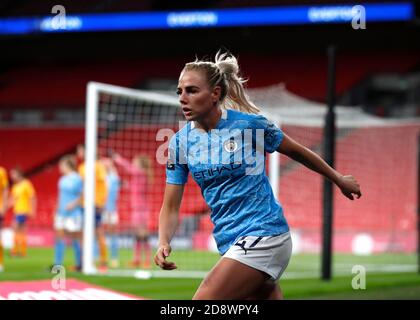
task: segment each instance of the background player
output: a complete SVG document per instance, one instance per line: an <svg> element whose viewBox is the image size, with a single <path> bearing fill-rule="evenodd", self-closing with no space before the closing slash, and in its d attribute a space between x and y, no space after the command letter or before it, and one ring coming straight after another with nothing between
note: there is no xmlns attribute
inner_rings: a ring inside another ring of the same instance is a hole
<svg viewBox="0 0 420 320"><path fill-rule="evenodd" d="M55 245L54 265L63 265L65 246L65 237L67 236L71 238L75 257L75 270L80 271L82 266L81 253L81 241L83 222L82 200L83 190L83 181L77 170L77 165L73 155L66 155L61 158L59 162L59 170L62 175L59 180L58 185L58 201L54 224L56 234Z"/></svg>
<svg viewBox="0 0 420 320"><path fill-rule="evenodd" d="M136 155L131 162L127 160L118 154L114 154L113 158L116 163L131 176L129 185L130 195L131 217L135 242L133 259L131 264L135 267L140 267L149 268L151 261L151 249L148 241L149 237L148 223L149 219L149 209L147 195L147 189L149 185L153 184L153 170L150 158L145 155Z"/></svg>
<svg viewBox="0 0 420 320"><path fill-rule="evenodd" d="M27 244L26 227L27 219L34 216L36 209L36 197L35 190L30 180L25 178L24 174L20 168L15 168L10 171L10 177L13 182L10 200L10 207L13 207L13 211L15 219L13 226L14 230L14 246L11 252L11 256L17 256L24 257L27 253Z"/></svg>
<svg viewBox="0 0 420 320"><path fill-rule="evenodd" d="M104 166L100 160L95 161L95 228L96 238L98 242L99 250L99 264L101 268L105 268L107 265L107 249L105 236L102 224L102 216L105 205L107 199L107 195L106 170ZM85 146L81 144L77 146L77 157L81 162L78 168L78 171L83 180L85 176L85 165L84 161L85 157Z"/></svg>
<svg viewBox="0 0 420 320"><path fill-rule="evenodd" d="M7 172L4 167L0 167L0 272L4 271L4 250L2 242L2 234L3 222L5 214L7 210L8 196L8 181Z"/></svg>

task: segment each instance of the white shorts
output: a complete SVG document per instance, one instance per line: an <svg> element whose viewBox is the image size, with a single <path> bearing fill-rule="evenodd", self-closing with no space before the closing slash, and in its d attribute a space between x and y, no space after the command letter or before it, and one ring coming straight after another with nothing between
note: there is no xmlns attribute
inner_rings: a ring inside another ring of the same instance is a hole
<svg viewBox="0 0 420 320"><path fill-rule="evenodd" d="M55 230L63 230L69 232L78 232L82 231L83 226L83 222L82 215L76 215L78 216L67 217L59 216L55 216L54 225Z"/></svg>
<svg viewBox="0 0 420 320"><path fill-rule="evenodd" d="M290 232L287 232L283 234L275 236L266 236L262 237L254 236L244 236L239 238L222 257L233 259L251 267L264 272L268 274L273 281L277 281L281 276L288 264L292 253L292 244Z"/></svg>
<svg viewBox="0 0 420 320"><path fill-rule="evenodd" d="M102 224L109 225L116 225L119 223L119 219L118 214L116 211L110 212L112 211L104 211L102 214Z"/></svg>

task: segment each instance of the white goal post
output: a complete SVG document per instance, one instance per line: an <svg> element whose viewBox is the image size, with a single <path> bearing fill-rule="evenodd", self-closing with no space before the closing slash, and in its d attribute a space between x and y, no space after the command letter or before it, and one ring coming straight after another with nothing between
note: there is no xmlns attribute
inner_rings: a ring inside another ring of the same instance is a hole
<svg viewBox="0 0 420 320"><path fill-rule="evenodd" d="M95 237L94 224L95 207L94 203L95 191L95 161L97 160L98 138L98 115L99 97L100 93L104 93L130 97L152 102L158 101L178 108L178 100L174 98L156 93L145 91L126 88L118 86L95 82L89 82L87 86L86 113L86 134L85 139L86 149L85 160L86 170L85 177L84 200L83 257L83 264L82 271L86 274L95 274L97 270L94 263L94 258L93 245Z"/></svg>

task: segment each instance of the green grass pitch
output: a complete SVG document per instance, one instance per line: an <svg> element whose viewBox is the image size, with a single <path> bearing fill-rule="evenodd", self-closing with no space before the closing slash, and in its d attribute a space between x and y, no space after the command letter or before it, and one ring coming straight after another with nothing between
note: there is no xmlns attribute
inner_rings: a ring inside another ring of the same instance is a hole
<svg viewBox="0 0 420 320"><path fill-rule="evenodd" d="M358 256L338 254L334 254L333 280L326 282L319 280L320 266L320 256L312 254L293 255L291 261L280 283L286 299L420 299L420 276L417 272L417 259L415 255L399 254L386 254L367 256ZM196 279L153 278L144 280L131 277L101 276L87 276L73 272L67 272L67 278L73 278L115 290L140 296L151 299L191 299L201 280ZM0 281L17 281L51 279L54 275L48 272L47 268L52 262L53 252L52 248L34 248L29 249L27 258L10 258L6 253L5 262L5 271L0 274ZM190 270L197 262L204 263L201 268L209 270L219 258L216 254L205 252L179 251L175 250L171 256L181 270ZM356 290L352 288L352 280L355 275L351 272L354 265L362 265L366 270L366 289ZM130 251L121 249L121 260L123 266L127 264L130 258ZM72 266L72 249L67 249L65 260L65 266Z"/></svg>

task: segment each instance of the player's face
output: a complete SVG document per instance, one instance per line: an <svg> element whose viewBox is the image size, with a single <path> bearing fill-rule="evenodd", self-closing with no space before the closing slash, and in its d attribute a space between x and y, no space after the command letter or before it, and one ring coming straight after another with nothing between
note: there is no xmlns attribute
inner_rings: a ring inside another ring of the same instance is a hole
<svg viewBox="0 0 420 320"><path fill-rule="evenodd" d="M60 161L62 162L59 162L59 170L61 174L65 174L69 171L68 170L67 166L64 161Z"/></svg>
<svg viewBox="0 0 420 320"><path fill-rule="evenodd" d="M78 146L76 153L77 153L77 157L80 159L84 159L85 155L85 152L84 147L80 146Z"/></svg>
<svg viewBox="0 0 420 320"><path fill-rule="evenodd" d="M20 174L15 170L11 170L10 173L11 180L14 182L18 182L20 179Z"/></svg>
<svg viewBox="0 0 420 320"><path fill-rule="evenodd" d="M102 158L101 160L107 172L109 172L112 168L112 163L110 159L108 158Z"/></svg>
<svg viewBox="0 0 420 320"><path fill-rule="evenodd" d="M187 121L198 121L206 117L216 106L218 99L218 91L213 89L209 88L205 74L199 71L183 71L180 76L177 90L183 113Z"/></svg>

